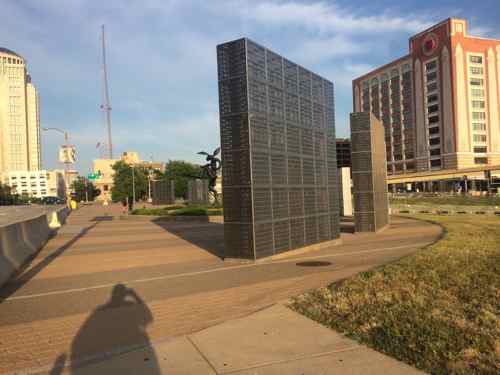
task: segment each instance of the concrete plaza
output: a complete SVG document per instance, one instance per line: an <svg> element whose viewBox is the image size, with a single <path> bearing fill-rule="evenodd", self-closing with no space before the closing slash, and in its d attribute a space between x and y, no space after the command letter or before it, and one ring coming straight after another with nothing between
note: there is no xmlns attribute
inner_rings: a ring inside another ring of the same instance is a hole
<svg viewBox="0 0 500 375"><path fill-rule="evenodd" d="M233 319L244 317L261 310L269 311L269 307L312 288L322 286L407 255L435 241L441 235L441 228L432 224L395 217L390 228L379 234L342 234L343 245L293 257L269 262L253 263L223 262L220 257L223 250L223 225L218 223L160 222L119 219L120 207L91 205L72 213L67 223L36 257L29 266L0 290L0 374L15 373L45 373L62 364L78 367L120 354L131 353L147 345L164 343L176 336L181 340L188 335ZM233 370L243 368L233 364Z"/></svg>

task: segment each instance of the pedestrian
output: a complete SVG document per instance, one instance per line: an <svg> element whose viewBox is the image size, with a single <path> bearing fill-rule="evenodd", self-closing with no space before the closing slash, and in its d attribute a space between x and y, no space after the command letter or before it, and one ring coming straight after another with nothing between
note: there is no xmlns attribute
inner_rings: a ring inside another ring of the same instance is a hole
<svg viewBox="0 0 500 375"><path fill-rule="evenodd" d="M127 214L127 199L125 198L123 198L121 202L122 204L122 214Z"/></svg>

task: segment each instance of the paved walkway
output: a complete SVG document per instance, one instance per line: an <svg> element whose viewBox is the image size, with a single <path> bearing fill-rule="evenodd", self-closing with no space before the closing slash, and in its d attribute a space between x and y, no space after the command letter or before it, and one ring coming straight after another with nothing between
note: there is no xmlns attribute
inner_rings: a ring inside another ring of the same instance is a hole
<svg viewBox="0 0 500 375"><path fill-rule="evenodd" d="M224 374L247 375L319 375L345 375L423 375L424 373L357 343L296 313L281 305L275 305L246 317L227 322L193 334L159 342L151 347L126 353L85 367L73 372L78 375L101 375L136 374L152 375L163 374L188 375L196 374L209 375Z"/></svg>
<svg viewBox="0 0 500 375"><path fill-rule="evenodd" d="M404 256L436 240L442 231L437 226L407 219L395 219L391 228L378 235L366 234L342 234L343 245L296 257L267 263L247 264L223 262L219 257L223 244L223 225L215 223L155 223L144 221L118 220L119 206L105 207L95 205L85 207L71 214L67 223L39 254L25 271L0 290L0 375L13 372L36 373L50 370L55 364L66 363L82 364L88 361L131 350L166 338L190 334L226 321L247 315L315 287L321 286ZM322 267L310 267L310 260L323 260Z"/></svg>

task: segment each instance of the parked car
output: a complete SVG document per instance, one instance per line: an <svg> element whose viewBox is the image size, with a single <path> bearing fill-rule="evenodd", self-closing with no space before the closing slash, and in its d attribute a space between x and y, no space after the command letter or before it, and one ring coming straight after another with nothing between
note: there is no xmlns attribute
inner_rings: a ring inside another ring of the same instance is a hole
<svg viewBox="0 0 500 375"><path fill-rule="evenodd" d="M65 200L58 197L49 196L47 197L43 197L41 201L42 204L47 205L58 205L65 204L66 202Z"/></svg>

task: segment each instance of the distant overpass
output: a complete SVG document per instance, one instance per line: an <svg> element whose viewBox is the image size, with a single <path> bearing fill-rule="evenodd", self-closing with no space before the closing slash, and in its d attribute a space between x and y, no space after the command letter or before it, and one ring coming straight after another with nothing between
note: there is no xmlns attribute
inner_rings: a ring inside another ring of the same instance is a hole
<svg viewBox="0 0 500 375"><path fill-rule="evenodd" d="M387 180L388 184L410 183L431 181L454 180L462 180L464 176L471 180L478 180L476 179L486 180L484 171L491 171L492 176L500 177L500 165L484 165L484 166L460 169L439 170L433 171L424 171L412 173L396 175L388 175Z"/></svg>

